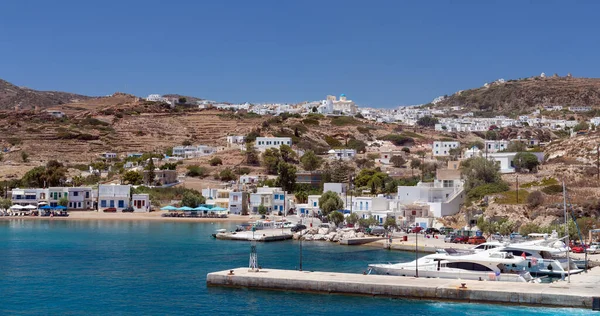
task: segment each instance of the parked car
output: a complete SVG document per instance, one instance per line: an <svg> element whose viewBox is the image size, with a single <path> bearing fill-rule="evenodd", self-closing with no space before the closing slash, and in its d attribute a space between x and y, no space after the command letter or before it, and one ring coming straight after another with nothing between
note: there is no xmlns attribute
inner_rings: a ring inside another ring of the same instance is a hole
<svg viewBox="0 0 600 316"><path fill-rule="evenodd" d="M290 222L285 222L283 225L284 228L292 228L296 226L296 225Z"/></svg>
<svg viewBox="0 0 600 316"><path fill-rule="evenodd" d="M413 227L410 229L410 233L418 233L422 231L423 229L423 227L418 226L414 226L416 227Z"/></svg>
<svg viewBox="0 0 600 316"><path fill-rule="evenodd" d="M575 245L571 247L571 251L574 253L582 253L586 252L586 246L584 245L578 244L580 245Z"/></svg>
<svg viewBox="0 0 600 316"><path fill-rule="evenodd" d="M511 233L509 237L511 239L509 240L517 239L521 239L522 237L522 235L518 233Z"/></svg>
<svg viewBox="0 0 600 316"><path fill-rule="evenodd" d="M122 210L122 212L134 212L134 211L133 207L130 206Z"/></svg>
<svg viewBox="0 0 600 316"><path fill-rule="evenodd" d="M107 208L102 211L104 212L113 213L117 212L117 209L113 207L109 208Z"/></svg>
<svg viewBox="0 0 600 316"><path fill-rule="evenodd" d="M468 236L455 236L452 240L451 242L454 243L467 243L469 238Z"/></svg>
<svg viewBox="0 0 600 316"><path fill-rule="evenodd" d="M457 236L453 234L449 234L445 236L444 241L445 243L452 242L452 240Z"/></svg>
<svg viewBox="0 0 600 316"><path fill-rule="evenodd" d="M439 230L435 228L430 227L425 230L425 234L439 234L441 233L440 230Z"/></svg>
<svg viewBox="0 0 600 316"><path fill-rule="evenodd" d="M295 225L295 226L291 228L291 232L299 232L307 228L305 225L301 224L299 224Z"/></svg>
<svg viewBox="0 0 600 316"><path fill-rule="evenodd" d="M384 235L386 231L383 227L379 226L371 228L370 234L375 235Z"/></svg>
<svg viewBox="0 0 600 316"><path fill-rule="evenodd" d="M591 243L590 245L586 250L586 252L592 254L596 254L600 253L600 243L594 242L595 243Z"/></svg>
<svg viewBox="0 0 600 316"><path fill-rule="evenodd" d="M439 228L440 233L446 235L447 235L454 231L454 229L450 227L443 227Z"/></svg>
<svg viewBox="0 0 600 316"><path fill-rule="evenodd" d="M486 239L482 236L471 236L473 237L469 237L467 243L468 241L468 244L478 245L486 242Z"/></svg>

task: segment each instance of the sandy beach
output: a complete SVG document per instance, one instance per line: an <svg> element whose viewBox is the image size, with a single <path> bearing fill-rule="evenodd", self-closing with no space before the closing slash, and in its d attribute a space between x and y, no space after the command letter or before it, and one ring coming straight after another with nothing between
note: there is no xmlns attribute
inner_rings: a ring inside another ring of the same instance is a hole
<svg viewBox="0 0 600 316"><path fill-rule="evenodd" d="M257 219L250 216L234 215L230 215L226 218L190 218L162 217L161 215L169 212L164 211L145 213L107 213L92 211L70 211L68 217L50 217L28 216L8 216L0 217L0 220L20 219L33 220L93 220L132 221L143 220L158 221L181 222L245 222Z"/></svg>

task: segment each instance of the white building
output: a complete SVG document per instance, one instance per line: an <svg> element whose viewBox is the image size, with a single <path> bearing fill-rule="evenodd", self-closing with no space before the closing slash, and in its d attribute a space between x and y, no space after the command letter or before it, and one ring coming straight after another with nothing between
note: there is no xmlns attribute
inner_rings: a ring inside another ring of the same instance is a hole
<svg viewBox="0 0 600 316"><path fill-rule="evenodd" d="M130 206L130 199L131 185L104 185L100 184L98 191L98 205L99 209L116 208L119 212Z"/></svg>
<svg viewBox="0 0 600 316"><path fill-rule="evenodd" d="M54 117L57 118L63 118L65 115L65 113L61 111L55 110L50 110L46 111L49 115Z"/></svg>
<svg viewBox="0 0 600 316"><path fill-rule="evenodd" d="M92 188L88 187L67 187L67 195L69 202L68 209L79 210L85 210L92 209L94 205L93 197Z"/></svg>
<svg viewBox="0 0 600 316"><path fill-rule="evenodd" d="M176 157L189 158L193 158L205 156L213 154L217 152L217 149L214 147L203 145L198 145L196 146L179 146L173 147L173 156Z"/></svg>
<svg viewBox="0 0 600 316"><path fill-rule="evenodd" d="M133 194L132 197L132 205L134 212L150 212L151 210L151 204L149 194Z"/></svg>
<svg viewBox="0 0 600 316"><path fill-rule="evenodd" d="M457 141L434 141L432 147L432 152L433 156L446 156L450 155L450 150L452 149L459 148L461 144Z"/></svg>
<svg viewBox="0 0 600 316"><path fill-rule="evenodd" d="M335 96L331 95L327 95L327 100L331 101L333 105L333 109L335 113L336 112L353 115L357 113L357 107L355 103L351 100L348 100L345 94L341 94L338 101Z"/></svg>
<svg viewBox="0 0 600 316"><path fill-rule="evenodd" d="M332 149L328 151L329 157L330 159L345 160L349 160L353 159L356 155L356 150L354 149Z"/></svg>
<svg viewBox="0 0 600 316"><path fill-rule="evenodd" d="M506 140L486 140L485 143L485 151L486 149L488 153L494 153L505 150L507 149L510 143L510 141Z"/></svg>
<svg viewBox="0 0 600 316"><path fill-rule="evenodd" d="M247 214L248 210L248 193L240 191L229 192L229 213L237 215Z"/></svg>
<svg viewBox="0 0 600 316"><path fill-rule="evenodd" d="M440 217L452 215L458 213L462 204L464 204L465 196L462 180L436 180L432 183L426 183L420 182L415 186L398 186L398 192L397 199L401 204L408 205L428 205L431 214L435 217Z"/></svg>
<svg viewBox="0 0 600 316"><path fill-rule="evenodd" d="M108 159L113 159L117 158L117 154L115 153L110 152L106 152L101 154L102 157Z"/></svg>
<svg viewBox="0 0 600 316"><path fill-rule="evenodd" d="M597 126L600 125L600 117L595 117L591 119L590 118L590 123L593 125Z"/></svg>
<svg viewBox="0 0 600 316"><path fill-rule="evenodd" d="M332 192L336 193L341 197L346 195L348 190L348 184L346 183L324 183L323 188L323 192L331 191Z"/></svg>
<svg viewBox="0 0 600 316"><path fill-rule="evenodd" d="M162 97L160 94L151 94L146 97L146 101L156 102L161 101L162 101L163 98Z"/></svg>
<svg viewBox="0 0 600 316"><path fill-rule="evenodd" d="M246 136L242 135L237 135L239 136L227 136L227 142L228 146L237 145L241 145L245 144L245 142Z"/></svg>
<svg viewBox="0 0 600 316"><path fill-rule="evenodd" d="M467 159L473 157L486 157L490 160L496 161L500 168L500 173L514 173L515 169L514 158L519 153L515 152L507 152L487 153L483 152L476 148L472 148L464 151L464 158ZM544 152L529 152L536 156L541 163L544 157Z"/></svg>
<svg viewBox="0 0 600 316"><path fill-rule="evenodd" d="M568 108L569 111L574 112L590 112L592 109L592 107L588 106L572 106Z"/></svg>
<svg viewBox="0 0 600 316"><path fill-rule="evenodd" d="M352 197L352 201L350 207L346 207L347 209L349 208L352 213L357 213L359 217L364 218L372 217L376 219L382 225L390 210L389 209L389 200L383 197L367 197L359 196L357 197Z"/></svg>
<svg viewBox="0 0 600 316"><path fill-rule="evenodd" d="M260 176L256 175L241 175L240 178L240 183L243 184L255 184L259 182L260 180Z"/></svg>
<svg viewBox="0 0 600 316"><path fill-rule="evenodd" d="M40 203L47 203L48 199L48 193L49 193L48 189L23 189L15 188L17 189L12 189L11 194L11 201L13 205L19 205L23 206L32 205L36 206Z"/></svg>
<svg viewBox="0 0 600 316"><path fill-rule="evenodd" d="M382 164L387 164L385 165L391 164L391 158L395 156L397 156L404 157L405 153L402 151L381 151L380 154L380 158L377 159L378 162Z"/></svg>
<svg viewBox="0 0 600 316"><path fill-rule="evenodd" d="M287 145L291 147L292 145L292 141L290 137L257 137L255 141L255 145L254 146L257 150L262 152L266 150L267 149L273 148L277 148L277 149L282 145Z"/></svg>

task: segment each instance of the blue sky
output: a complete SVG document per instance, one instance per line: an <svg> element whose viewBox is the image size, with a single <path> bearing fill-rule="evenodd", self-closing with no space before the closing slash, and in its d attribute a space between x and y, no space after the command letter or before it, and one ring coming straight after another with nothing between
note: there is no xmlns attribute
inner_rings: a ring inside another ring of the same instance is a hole
<svg viewBox="0 0 600 316"><path fill-rule="evenodd" d="M0 3L0 77L21 86L45 90L59 90L91 95L104 95L119 91L144 96L151 93L176 93L229 102L296 102L322 99L328 94L345 94L360 105L380 107L426 103L438 96L482 85L499 78L511 79L547 73L565 75L569 72L578 77L599 77L600 19L600 1L510 1L296 0L276 0L162 1L150 0L60 1L7 0Z"/></svg>

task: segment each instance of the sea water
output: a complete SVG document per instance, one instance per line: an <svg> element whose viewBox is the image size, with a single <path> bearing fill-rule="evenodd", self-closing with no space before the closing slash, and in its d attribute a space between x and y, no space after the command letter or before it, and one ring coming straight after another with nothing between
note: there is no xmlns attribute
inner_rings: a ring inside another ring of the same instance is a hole
<svg viewBox="0 0 600 316"><path fill-rule="evenodd" d="M565 308L561 309L411 300L338 295L309 294L305 293L206 287L206 273L248 266L250 247L249 242L215 240L209 236L218 228L232 229L235 224L143 221L92 221L24 220L0 220L0 314L36 315L45 314L88 315L273 315L277 314L300 315L574 315L593 313L588 310ZM348 247L325 242L302 242L303 270L310 270L364 273L368 263L413 261L416 254L357 246ZM296 241L258 243L257 248L259 266L267 268L298 269L301 245Z"/></svg>

